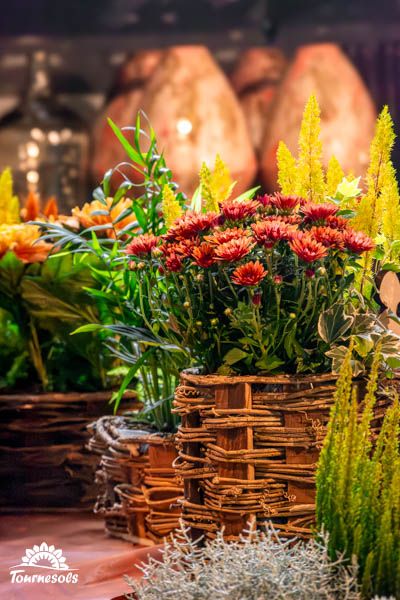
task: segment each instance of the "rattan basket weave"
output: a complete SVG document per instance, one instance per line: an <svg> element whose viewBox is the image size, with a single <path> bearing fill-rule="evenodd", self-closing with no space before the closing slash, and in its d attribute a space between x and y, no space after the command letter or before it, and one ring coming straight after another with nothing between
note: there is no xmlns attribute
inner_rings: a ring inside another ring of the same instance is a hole
<svg viewBox="0 0 400 600"><path fill-rule="evenodd" d="M202 376L193 371L186 371L181 374L181 379L175 395L175 411L181 415L182 424L176 437L179 456L175 463L177 473L184 481L183 519L195 535L205 534L211 539L222 526L227 539L235 540L250 521L261 527L266 520L272 520L285 537L309 537L314 519L315 503L315 474L316 464L324 436L335 389L336 376L332 374L313 376L279 376L271 377L255 376L227 377L210 375ZM388 400L380 399L376 407L376 418L381 417ZM360 389L364 382L355 382Z"/></svg>

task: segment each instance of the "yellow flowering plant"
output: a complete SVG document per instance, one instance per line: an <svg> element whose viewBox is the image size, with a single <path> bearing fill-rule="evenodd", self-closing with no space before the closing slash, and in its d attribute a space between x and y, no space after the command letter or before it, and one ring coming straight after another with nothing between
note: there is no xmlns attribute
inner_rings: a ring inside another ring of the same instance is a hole
<svg viewBox="0 0 400 600"><path fill-rule="evenodd" d="M91 334L86 335L85 344L80 344L68 334L82 323L98 321L99 313L96 303L84 290L85 286L95 285L89 265L74 263L68 255L57 255L48 259L54 244L42 239L39 225L21 221L21 212L26 218L38 216L35 198L31 194L22 212L17 197L13 194L11 172L7 168L0 177L0 388L14 389L29 383L32 389L66 391L70 389L88 390L106 387L111 383L107 373L111 366L98 336Z"/></svg>

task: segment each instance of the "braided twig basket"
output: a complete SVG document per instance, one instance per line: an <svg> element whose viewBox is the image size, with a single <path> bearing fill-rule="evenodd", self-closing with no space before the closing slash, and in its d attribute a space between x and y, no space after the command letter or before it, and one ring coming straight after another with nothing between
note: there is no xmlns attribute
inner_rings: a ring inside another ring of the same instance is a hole
<svg viewBox="0 0 400 600"><path fill-rule="evenodd" d="M316 463L324 437L335 390L336 374L308 376L247 376L229 377L209 375L201 376L189 370L183 372L175 396L175 411L181 415L182 423L175 440L180 454L175 462L176 472L184 481L183 519L195 535L205 534L212 539L223 526L226 539L235 540L249 522L261 527L266 520L272 520L285 537L310 537L315 511L315 477ZM378 400L376 417L381 417L388 400ZM354 382L360 388L364 388L363 382Z"/></svg>

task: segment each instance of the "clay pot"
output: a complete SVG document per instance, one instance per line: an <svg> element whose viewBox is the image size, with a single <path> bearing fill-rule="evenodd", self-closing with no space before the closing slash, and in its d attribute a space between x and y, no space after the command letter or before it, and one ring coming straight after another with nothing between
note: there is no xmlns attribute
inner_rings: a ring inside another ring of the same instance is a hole
<svg viewBox="0 0 400 600"><path fill-rule="evenodd" d="M198 173L203 161L210 165L214 164L215 154L219 153L230 169L233 179L238 182L234 192L241 193L252 183L256 170L256 162L244 116L238 101L227 79L206 48L199 46L170 47L146 85L141 104L155 131L158 139L158 148L164 152L168 166L172 171L175 179L187 195L191 195L198 185Z"/></svg>
<svg viewBox="0 0 400 600"><path fill-rule="evenodd" d="M256 152L260 152L266 128L270 118L271 104L284 75L287 65L286 57L279 49L257 47L249 49L242 53L231 76L231 82L238 96L247 122L252 142Z"/></svg>
<svg viewBox="0 0 400 600"><path fill-rule="evenodd" d="M373 136L376 113L372 100L359 74L339 47L333 44L318 44L301 47L297 52L293 62L288 70L273 104L269 126L266 133L261 161L261 171L263 183L268 190L275 189L277 176L276 155L279 140L283 140L292 152L297 155L298 136L304 107L311 93L315 93L321 108L321 137L323 144L323 163L327 164L332 154L336 156L345 172L353 171L355 175L364 175L369 161L369 145Z"/></svg>
<svg viewBox="0 0 400 600"><path fill-rule="evenodd" d="M93 138L94 156L92 170L93 179L97 182L101 181L105 172L119 163L128 159L126 154L107 122L108 116L120 127L135 125L137 112L141 107L141 100L145 83L154 71L164 53L160 50L139 51L125 62L117 75L116 81L109 102L99 116L94 127ZM134 171L130 169L128 175L136 181Z"/></svg>

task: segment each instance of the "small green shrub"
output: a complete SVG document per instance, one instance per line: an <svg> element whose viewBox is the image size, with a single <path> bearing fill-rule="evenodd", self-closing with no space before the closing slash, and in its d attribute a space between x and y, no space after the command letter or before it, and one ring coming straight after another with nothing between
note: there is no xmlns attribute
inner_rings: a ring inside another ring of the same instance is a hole
<svg viewBox="0 0 400 600"><path fill-rule="evenodd" d="M331 557L339 552L350 558L355 557L359 566L359 574L363 596L369 599L373 594L400 597L400 453L399 449L400 411L399 399L395 397L393 403L386 413L379 435L373 444L371 429L374 412L380 355L377 351L360 414L355 390L352 385L350 353L346 358L338 381L336 397L317 471L317 525L329 534L329 550Z"/></svg>

